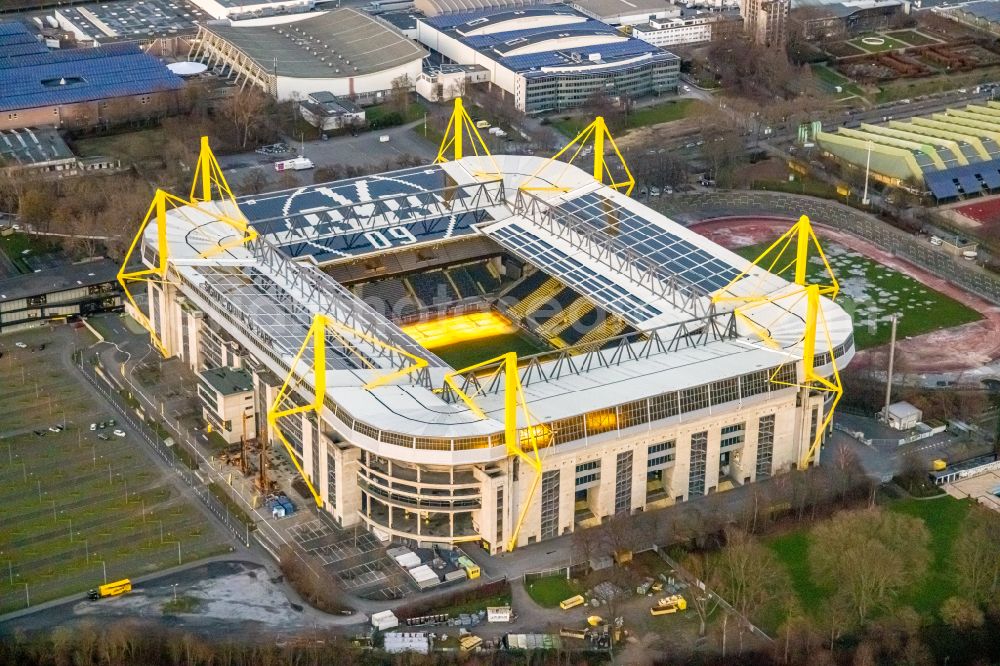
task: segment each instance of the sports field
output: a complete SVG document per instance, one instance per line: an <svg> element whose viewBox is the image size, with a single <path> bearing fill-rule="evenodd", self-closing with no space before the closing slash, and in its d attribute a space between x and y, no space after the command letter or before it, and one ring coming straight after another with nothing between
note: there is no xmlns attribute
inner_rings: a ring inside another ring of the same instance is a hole
<svg viewBox="0 0 1000 666"><path fill-rule="evenodd" d="M888 343L891 333L891 314L898 314L897 338L901 339L982 319L978 312L955 300L922 284L910 276L900 273L865 256L832 242L824 242L823 247L840 286L840 294L836 301L853 317L856 347L862 349ZM829 281L819 256L810 258L808 274L809 280L825 283ZM737 254L752 260L759 256L771 243L763 243L736 249ZM783 268L792 256L787 249L784 257L776 265Z"/></svg>
<svg viewBox="0 0 1000 666"><path fill-rule="evenodd" d="M111 433L117 426L91 431L89 423L110 420L114 415L88 393L75 374L64 369L59 355L73 342L69 328L50 333L46 329L6 336L0 340L0 393L0 501L4 507L0 537L0 613L68 595L81 594L104 582L105 568L108 581L145 574L178 564L178 547L182 563L229 550L228 540L189 499L183 496L150 459L132 432L121 438ZM66 429L53 433L47 429L64 423ZM14 342L23 342L29 348L19 349Z"/></svg>
<svg viewBox="0 0 1000 666"><path fill-rule="evenodd" d="M458 370L512 351L521 356L531 355L547 350L522 332L510 321L498 313L491 311L440 318L408 325L402 328L419 343L432 351L443 360Z"/></svg>

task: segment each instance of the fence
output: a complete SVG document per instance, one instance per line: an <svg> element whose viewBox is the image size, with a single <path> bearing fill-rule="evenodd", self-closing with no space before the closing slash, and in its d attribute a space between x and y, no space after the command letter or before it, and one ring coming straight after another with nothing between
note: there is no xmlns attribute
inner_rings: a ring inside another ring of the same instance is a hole
<svg viewBox="0 0 1000 666"><path fill-rule="evenodd" d="M77 368L93 387L107 399L121 415L123 419L157 455L161 457L192 490L194 494L243 544L250 546L250 526L233 515L219 499L212 495L197 469L192 470L176 452L173 446L181 446L180 442L170 447L151 426L137 416L137 411L129 406L118 392L109 384L107 379L99 377L95 367L89 365L84 361L82 351L75 354Z"/></svg>
<svg viewBox="0 0 1000 666"><path fill-rule="evenodd" d="M787 216L792 219L806 213L816 223L845 231L859 237L896 256L904 259L951 283L955 284L995 304L1000 304L1000 278L967 260L956 258L920 239L867 214L840 203L803 195L758 191L715 191L674 195L663 198L653 206L676 221L689 224L712 218L738 215L756 217L770 215Z"/></svg>
<svg viewBox="0 0 1000 666"><path fill-rule="evenodd" d="M564 566L523 573L521 578L525 584L542 578L559 575L564 576L568 580L574 577L579 577L586 574L588 567L587 563L575 563Z"/></svg>
<svg viewBox="0 0 1000 666"><path fill-rule="evenodd" d="M772 644L773 639L762 630L750 622L750 620L737 611L733 606L720 596L709 589L704 582L693 576L677 562L667 555L665 549L654 545L653 549L662 560L666 563L675 571L680 572L684 572L684 577L690 580L695 580L700 588L711 598L714 598L718 604L726 611L737 617L741 618L750 633ZM691 594L696 594L693 590Z"/></svg>

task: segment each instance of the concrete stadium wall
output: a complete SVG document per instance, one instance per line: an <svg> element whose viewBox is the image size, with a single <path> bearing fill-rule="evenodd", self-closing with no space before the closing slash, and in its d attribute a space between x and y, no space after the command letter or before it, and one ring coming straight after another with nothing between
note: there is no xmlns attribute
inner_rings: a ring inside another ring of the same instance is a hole
<svg viewBox="0 0 1000 666"><path fill-rule="evenodd" d="M814 223L846 231L922 268L995 304L1000 304L1000 278L970 261L956 258L921 239L894 227L870 215L836 202L807 196L763 191L713 191L668 196L650 205L677 222L688 225L708 219L730 216L787 216L791 221L806 213Z"/></svg>

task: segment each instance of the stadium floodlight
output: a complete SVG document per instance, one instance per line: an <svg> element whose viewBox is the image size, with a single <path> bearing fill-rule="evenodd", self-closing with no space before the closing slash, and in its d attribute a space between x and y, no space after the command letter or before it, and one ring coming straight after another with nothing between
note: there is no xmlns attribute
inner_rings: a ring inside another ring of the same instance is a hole
<svg viewBox="0 0 1000 666"><path fill-rule="evenodd" d="M434 165L447 162L451 159L457 161L469 156L466 150L466 145L470 148L475 156L488 158L493 171L477 172L473 174L477 177L492 180L502 179L502 171L490 152L475 123L466 111L461 97L456 97L454 103L454 109L444 133Z"/></svg>
<svg viewBox="0 0 1000 666"><path fill-rule="evenodd" d="M806 468L812 462L843 393L843 388L835 358L834 347L819 297L825 295L834 300L839 292L839 284L807 216L802 214L797 222L766 249L751 263L752 267L765 269L767 273L758 274L755 282L746 287L741 285L740 293L734 293L731 287L750 277L752 268L745 269L726 286L713 295L713 303L728 302L743 303L733 310L738 320L745 324L767 345L775 349L779 346L770 334L779 320L787 316L795 316L792 309L805 298L806 303L805 322L802 340L802 364L803 370L801 383L781 381L777 379L784 366L777 367L769 380L774 383L831 393L834 397L823 421L816 429L816 434L805 454L800 458L799 467ZM814 247L823 263L829 280L829 284L811 284L806 281L810 249ZM763 284L768 274L781 275L794 268L794 288L773 293L766 292ZM817 372L815 366L816 336L822 326L831 371L828 377ZM755 309L760 311L785 299L796 299L776 309L773 321L762 323L750 318L745 313ZM782 266L781 261L795 240L795 252L790 262Z"/></svg>
<svg viewBox="0 0 1000 666"><path fill-rule="evenodd" d="M322 508L322 498L299 462L292 446L278 425L278 419L306 412L314 412L319 417L325 404L327 384L326 376L327 370L326 356L328 335L341 341L344 350L351 352L363 363L374 369L367 357L356 348L359 340L382 348L412 361L412 365L394 369L368 382L363 388L369 391L428 366L427 360L388 344L376 337L354 329L324 314L316 314L300 348L290 365L290 370L267 413L267 422L277 435L287 451L291 460L310 491L318 507ZM293 392L303 385L305 375L298 377L296 371L306 351L311 348L311 372L313 383L313 401L308 404L284 407Z"/></svg>
<svg viewBox="0 0 1000 666"><path fill-rule="evenodd" d="M582 154L586 156L585 148L592 140L593 162L592 174L595 180L603 184L606 175L610 187L620 191L624 190L626 196L630 195L635 185L635 180L627 165L602 116L598 116L572 140L551 158L540 166L518 189L528 191L545 191L566 192L569 188L557 185L574 160ZM561 175L554 179L554 185L533 185L539 175L571 150L575 145L575 150L566 162ZM605 154L605 143L610 145L626 175L626 180L618 182L608 163Z"/></svg>
<svg viewBox="0 0 1000 666"><path fill-rule="evenodd" d="M147 213L123 259L117 278L134 310L138 323L150 333L152 342L164 357L168 357L169 353L148 317L142 312L128 286L130 282L138 281L171 284L168 275L169 240L167 234L167 209L178 210L189 208L205 215L209 223L220 222L234 229L238 233L227 241L219 242L197 255L199 259L206 259L227 250L247 243L257 238L257 233L240 213L234 197L208 143L208 137L202 137L200 153L189 200L185 200L160 189L156 191ZM144 238L146 229L152 223L156 225L156 267L129 271L129 264ZM201 233L199 228L207 224L205 220L197 221L185 214L172 216L171 219L180 219L190 224L195 235ZM200 182L202 198L195 196ZM218 193L218 198L213 200L213 192Z"/></svg>
<svg viewBox="0 0 1000 666"><path fill-rule="evenodd" d="M542 466L539 448L546 448L552 442L552 430L545 424L534 424L527 405L518 369L518 357L516 352L509 352L501 356L474 364L465 368L447 373L443 378L444 384L480 418L489 418L475 400L481 388L471 394L457 385L454 377L471 374L480 369L494 367L493 375L504 374L504 411L505 443L507 454L523 461L534 470L535 476L508 543L507 550L512 552L516 547L518 535L542 476ZM517 414L519 406L526 426L518 429ZM468 383L481 387L481 382L472 374L473 379Z"/></svg>

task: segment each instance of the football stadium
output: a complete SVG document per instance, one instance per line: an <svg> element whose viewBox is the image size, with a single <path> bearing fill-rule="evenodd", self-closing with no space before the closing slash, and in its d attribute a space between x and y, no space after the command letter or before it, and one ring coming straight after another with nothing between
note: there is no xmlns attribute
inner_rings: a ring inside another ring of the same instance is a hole
<svg viewBox="0 0 1000 666"><path fill-rule="evenodd" d="M252 376L253 394L239 410L256 417L262 439L287 450L318 505L343 526L362 524L384 540L421 545L479 542L493 554L597 524L610 516L650 510L818 463L840 389L839 371L854 355L851 318L835 303L837 280L808 285L805 264L826 259L804 217L753 264L629 198L631 176L601 118L556 156L490 155L458 99L438 160L431 165L236 199L205 141L188 198L158 192L119 276L136 314L163 355L180 357L194 372L238 367ZM148 294L148 316L139 311L132 293L138 287ZM795 256L789 266L777 266L785 249Z"/></svg>

